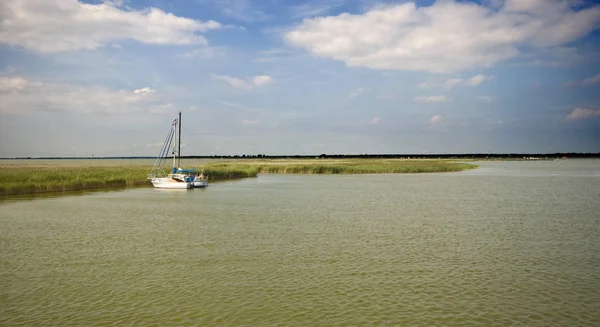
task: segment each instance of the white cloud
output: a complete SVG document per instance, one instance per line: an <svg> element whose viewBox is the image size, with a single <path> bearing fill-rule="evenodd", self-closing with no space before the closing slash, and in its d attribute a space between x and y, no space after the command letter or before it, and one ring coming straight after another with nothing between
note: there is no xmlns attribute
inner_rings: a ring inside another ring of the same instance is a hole
<svg viewBox="0 0 600 327"><path fill-rule="evenodd" d="M443 118L441 115L434 115L430 120L431 124L436 125L442 122Z"/></svg>
<svg viewBox="0 0 600 327"><path fill-rule="evenodd" d="M600 83L600 73L592 77L584 79L581 84L586 86L598 84Z"/></svg>
<svg viewBox="0 0 600 327"><path fill-rule="evenodd" d="M145 87L141 89L135 89L134 92L135 94L146 93L154 93L155 91L155 90L148 87Z"/></svg>
<svg viewBox="0 0 600 327"><path fill-rule="evenodd" d="M504 6L497 8L469 2L457 2L453 0L439 0L430 6L419 7L413 2L378 7L362 14L356 15L345 13L335 16L306 19L300 24L284 34L284 39L292 45L301 47L313 55L343 61L350 66L369 68L439 72L451 72L476 67L486 67L519 54L519 47L553 47L562 45L582 37L594 29L600 20L600 5L575 11L563 0L505 0Z"/></svg>
<svg viewBox="0 0 600 327"><path fill-rule="evenodd" d="M275 81L273 78L267 75L259 75L255 76L248 80L244 80L239 78L223 75L211 74L211 78L215 80L223 82L235 88L243 89L248 90L255 88L263 87L271 84Z"/></svg>
<svg viewBox="0 0 600 327"><path fill-rule="evenodd" d="M452 88L455 86L478 86L482 84L484 82L492 79L494 77L483 75L484 74L479 74L467 79L455 78L447 80L444 84L444 87L448 88Z"/></svg>
<svg viewBox="0 0 600 327"><path fill-rule="evenodd" d="M451 99L443 95L436 95L434 96L425 96L417 97L413 99L414 101L423 102L435 103L440 102L445 102L450 100Z"/></svg>
<svg viewBox="0 0 600 327"><path fill-rule="evenodd" d="M253 88L253 85L241 79L225 75L223 75L211 74L211 78L215 80L223 82L235 88L244 89L248 90Z"/></svg>
<svg viewBox="0 0 600 327"><path fill-rule="evenodd" d="M474 76L466 81L466 84L472 86L477 86L481 84L486 81L492 79L490 78L492 77L481 74L477 74L479 75Z"/></svg>
<svg viewBox="0 0 600 327"><path fill-rule="evenodd" d="M81 50L92 50L120 40L129 39L148 44L207 44L206 38L198 33L221 28L221 24L213 20L204 22L182 17L154 8L139 11L121 8L121 2L112 2L96 5L82 3L76 0L4 0L0 7L0 43L40 52L55 52Z"/></svg>
<svg viewBox="0 0 600 327"><path fill-rule="evenodd" d="M273 83L273 78L267 75L260 75L252 78L252 82L255 87L260 87L268 85L272 83Z"/></svg>
<svg viewBox="0 0 600 327"><path fill-rule="evenodd" d="M8 84L14 87L0 89L1 114L30 114L38 112L65 112L71 114L85 114L116 115L142 113L153 113L157 114L168 113L173 113L176 109L173 105L164 101L149 88L145 88L134 90L110 90L105 88L92 86L84 86L56 83L47 83L33 80L27 80L20 77L0 77L0 85L4 85L6 80L12 80Z"/></svg>
<svg viewBox="0 0 600 327"><path fill-rule="evenodd" d="M576 108L565 118L568 120L582 120L589 119L597 117L600 117L600 109L577 108Z"/></svg>
<svg viewBox="0 0 600 327"><path fill-rule="evenodd" d="M27 80L24 79L20 77L0 77L0 92L11 91L16 91L21 90L27 87Z"/></svg>
<svg viewBox="0 0 600 327"><path fill-rule="evenodd" d="M378 116L374 117L371 121L370 119L369 124L375 125L379 124L381 120L380 117L376 117Z"/></svg>

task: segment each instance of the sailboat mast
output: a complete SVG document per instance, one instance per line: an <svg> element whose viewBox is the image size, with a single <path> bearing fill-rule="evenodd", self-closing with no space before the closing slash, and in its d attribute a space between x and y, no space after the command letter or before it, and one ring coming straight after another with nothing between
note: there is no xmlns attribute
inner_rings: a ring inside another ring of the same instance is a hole
<svg viewBox="0 0 600 327"><path fill-rule="evenodd" d="M178 141L178 163L177 167L179 168L181 165L181 159L180 155L181 147L181 112L179 112L178 117L178 134L179 132Z"/></svg>
<svg viewBox="0 0 600 327"><path fill-rule="evenodd" d="M176 149L178 141L177 137L178 119L174 120L174 130L172 130L174 141L172 150L173 160L173 169L175 169L176 165ZM175 173L175 170L172 172Z"/></svg>

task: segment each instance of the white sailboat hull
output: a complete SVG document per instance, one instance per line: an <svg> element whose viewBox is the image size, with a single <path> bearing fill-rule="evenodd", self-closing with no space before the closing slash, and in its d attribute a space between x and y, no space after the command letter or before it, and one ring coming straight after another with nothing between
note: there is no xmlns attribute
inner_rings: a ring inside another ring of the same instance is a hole
<svg viewBox="0 0 600 327"><path fill-rule="evenodd" d="M173 189L187 189L192 188L192 184L191 182L187 182L177 181L171 178L153 178L150 180L154 187L158 188Z"/></svg>

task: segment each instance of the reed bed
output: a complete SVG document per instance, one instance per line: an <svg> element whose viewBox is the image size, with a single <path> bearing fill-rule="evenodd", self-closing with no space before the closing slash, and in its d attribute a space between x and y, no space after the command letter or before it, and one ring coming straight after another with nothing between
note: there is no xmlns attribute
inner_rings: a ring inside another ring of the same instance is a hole
<svg viewBox="0 0 600 327"><path fill-rule="evenodd" d="M259 168L255 167L239 165L219 164L209 164L204 169L204 173L207 178L208 182L245 178L252 177L256 177L259 172Z"/></svg>
<svg viewBox="0 0 600 327"><path fill-rule="evenodd" d="M146 178L152 166L148 161L124 160L120 161L84 160L63 161L59 160L31 161L11 160L13 161L0 161L0 196L35 193L56 192L140 185L152 185ZM475 164L461 163L445 160L413 160L391 159L322 159L294 160L278 159L276 160L261 160L205 161L186 162L185 166L202 168L209 182L255 177L260 173L307 174L374 174L397 173L453 172L476 168Z"/></svg>
<svg viewBox="0 0 600 327"><path fill-rule="evenodd" d="M148 168L134 167L82 167L30 167L6 169L0 170L0 195L54 192L91 189L113 187L120 187L138 185L146 182L146 176L148 172Z"/></svg>
<svg viewBox="0 0 600 327"><path fill-rule="evenodd" d="M53 163L43 162L45 163L37 165L29 163L25 165L5 164L0 164L0 196L9 195L70 191L143 185L152 186L146 178L151 169L151 165L140 165L123 162L116 163L106 166L92 165L88 166L84 160L77 163L57 161ZM237 169L229 167L218 167L205 170L209 182L248 177L255 177L259 173L256 169L246 167L242 169Z"/></svg>
<svg viewBox="0 0 600 327"><path fill-rule="evenodd" d="M299 160L284 160L256 160L234 161L223 163L206 165L210 168L214 167L238 170L250 169L251 168L255 169L260 173L273 173L314 174L376 174L399 173L422 173L445 172L456 172L476 168L477 165L465 163L461 163L448 160L414 160L392 159L353 159L347 160L325 159Z"/></svg>

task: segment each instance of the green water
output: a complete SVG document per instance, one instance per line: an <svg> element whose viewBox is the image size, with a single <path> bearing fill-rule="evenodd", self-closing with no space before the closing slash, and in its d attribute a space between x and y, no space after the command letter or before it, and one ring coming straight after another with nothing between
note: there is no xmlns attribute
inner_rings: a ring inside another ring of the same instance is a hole
<svg viewBox="0 0 600 327"><path fill-rule="evenodd" d="M600 326L600 160L563 160L532 162L483 162L480 169L458 173L403 175L263 175L256 178L211 185L208 189L184 190L162 190L143 188L44 198L11 198L0 201L0 325L8 326L348 326Z"/></svg>

